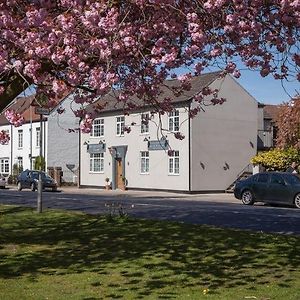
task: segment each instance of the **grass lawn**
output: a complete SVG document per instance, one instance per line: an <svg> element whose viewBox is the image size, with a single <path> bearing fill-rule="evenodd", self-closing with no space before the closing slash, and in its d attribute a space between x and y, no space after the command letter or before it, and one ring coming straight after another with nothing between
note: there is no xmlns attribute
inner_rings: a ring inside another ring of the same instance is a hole
<svg viewBox="0 0 300 300"><path fill-rule="evenodd" d="M19 299L80 299L84 300L105 299L208 299L229 300L242 299L279 300L300 299L300 237L254 233L243 231L219 229L206 226L189 225L178 223L132 219L130 218L109 220L103 216L93 216L71 212L48 210L39 215L32 209L13 206L0 206L0 300Z"/></svg>

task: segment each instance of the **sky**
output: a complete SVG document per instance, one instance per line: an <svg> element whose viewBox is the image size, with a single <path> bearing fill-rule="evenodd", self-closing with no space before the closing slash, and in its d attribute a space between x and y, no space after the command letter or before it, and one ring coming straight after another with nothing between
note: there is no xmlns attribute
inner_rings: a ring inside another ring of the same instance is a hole
<svg viewBox="0 0 300 300"><path fill-rule="evenodd" d="M296 80L293 82L283 82L284 88L283 88L280 80L276 80L271 77L272 76L268 77L262 78L258 72L250 71L241 71L242 75L238 80L239 83L259 102L266 104L279 104L288 101L290 98L288 94L294 97L297 93L300 93L300 82Z"/></svg>

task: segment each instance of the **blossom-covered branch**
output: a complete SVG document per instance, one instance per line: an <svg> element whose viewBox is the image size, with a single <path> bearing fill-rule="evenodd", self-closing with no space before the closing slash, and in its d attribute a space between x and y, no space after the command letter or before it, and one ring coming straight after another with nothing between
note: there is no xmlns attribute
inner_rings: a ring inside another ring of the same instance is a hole
<svg viewBox="0 0 300 300"><path fill-rule="evenodd" d="M172 89L174 95L179 95L190 88L189 82L192 76L200 74L208 66L219 66L223 71L222 75L229 73L236 77L241 76L236 61L240 61L246 68L259 71L262 77L271 76L279 80L300 80L299 30L300 26L300 0L294 0L114 0L107 1L101 0L7 0L0 3L0 92L8 96L9 78L20 74L29 83L38 86L37 93L42 93L48 96L48 107L56 102L50 100L59 97L71 89L81 89L80 95L76 99L83 107L97 99L117 90L116 101L124 102L124 112L136 107L132 99L136 97L143 100L145 105L152 105L158 111L171 111L172 107L170 99L158 100L164 81L169 78L177 78L175 71L180 66L190 70L179 77L180 85ZM200 91L195 97L200 106L203 98L211 95L211 104L222 104L225 99L219 99L216 91L204 92ZM86 118L82 124L82 129L87 132L93 116L80 111ZM195 116L200 109L195 109L191 116ZM6 101L12 100L6 97Z"/></svg>

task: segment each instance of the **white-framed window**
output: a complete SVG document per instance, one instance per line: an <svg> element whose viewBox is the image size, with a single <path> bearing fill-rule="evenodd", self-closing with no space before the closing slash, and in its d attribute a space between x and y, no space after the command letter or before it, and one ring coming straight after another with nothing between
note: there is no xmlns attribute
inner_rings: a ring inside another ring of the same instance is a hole
<svg viewBox="0 0 300 300"><path fill-rule="evenodd" d="M169 113L169 131L174 132L180 131L179 130L179 110L175 110Z"/></svg>
<svg viewBox="0 0 300 300"><path fill-rule="evenodd" d="M23 148L23 130L18 130L18 148L21 149Z"/></svg>
<svg viewBox="0 0 300 300"><path fill-rule="evenodd" d="M142 151L140 152L141 162L141 174L148 174L149 172L149 151Z"/></svg>
<svg viewBox="0 0 300 300"><path fill-rule="evenodd" d="M104 153L91 153L90 156L90 172L97 172L99 173L104 172Z"/></svg>
<svg viewBox="0 0 300 300"><path fill-rule="evenodd" d="M169 174L172 175L178 175L179 173L179 151L174 151L170 154L169 159Z"/></svg>
<svg viewBox="0 0 300 300"><path fill-rule="evenodd" d="M100 119L96 119L93 121L91 135L93 137L103 137L104 135L104 119L102 118Z"/></svg>
<svg viewBox="0 0 300 300"><path fill-rule="evenodd" d="M17 163L19 168L19 169L23 169L23 157L18 157Z"/></svg>
<svg viewBox="0 0 300 300"><path fill-rule="evenodd" d="M36 130L36 147L40 147L40 127L37 127Z"/></svg>
<svg viewBox="0 0 300 300"><path fill-rule="evenodd" d="M141 116L141 133L144 134L149 133L149 113L143 113Z"/></svg>
<svg viewBox="0 0 300 300"><path fill-rule="evenodd" d="M116 132L117 136L121 136L124 135L125 118L124 116L123 116L119 116L121 117L116 117Z"/></svg>
<svg viewBox="0 0 300 300"><path fill-rule="evenodd" d="M4 173L8 174L9 172L9 158L0 158L0 173L4 174L2 173Z"/></svg>

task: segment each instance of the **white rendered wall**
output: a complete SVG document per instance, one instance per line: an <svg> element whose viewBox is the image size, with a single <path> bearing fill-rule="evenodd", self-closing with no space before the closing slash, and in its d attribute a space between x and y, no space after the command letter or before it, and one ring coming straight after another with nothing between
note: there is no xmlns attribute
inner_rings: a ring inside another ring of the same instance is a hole
<svg viewBox="0 0 300 300"><path fill-rule="evenodd" d="M188 131L187 112L185 108L180 108L180 123L183 122L179 131L187 137L181 141L174 138L173 134L165 132L170 145L173 150L179 150L180 154L180 175L168 175L168 156L166 151L162 150L149 150L150 169L148 174L141 174L140 169L140 151L148 151L147 142L143 140L146 138L152 141L159 139L161 135L157 128L158 120L157 115L153 120L149 122L149 133L145 134L140 133L141 114L134 114L125 117L125 125L130 126L132 122L136 123L129 134L125 133L123 137L116 136L116 115L113 115L105 117L105 133L103 138L94 138L87 134L81 134L81 185L88 186L104 186L106 177L112 178L112 158L109 152L108 148L114 146L120 146L127 145L128 147L125 162L125 175L128 181L128 187L136 188L178 190L188 190L188 174L189 170L188 155ZM87 151L87 146L83 143L97 144L101 139L106 145L106 151L104 155L105 160L104 173L93 173L89 171L89 159L90 155ZM168 116L162 116L163 124L163 128L168 128Z"/></svg>
<svg viewBox="0 0 300 300"><path fill-rule="evenodd" d="M210 86L212 89L219 88L220 90L219 96L228 99L225 103L221 105L206 107L204 112L200 112L198 116L192 120L192 139L191 143L192 147L192 191L202 191L225 190L236 178L241 171L250 163L250 159L256 154L257 144L258 112L258 106L256 100L233 79L229 75L223 80L217 80Z"/></svg>

